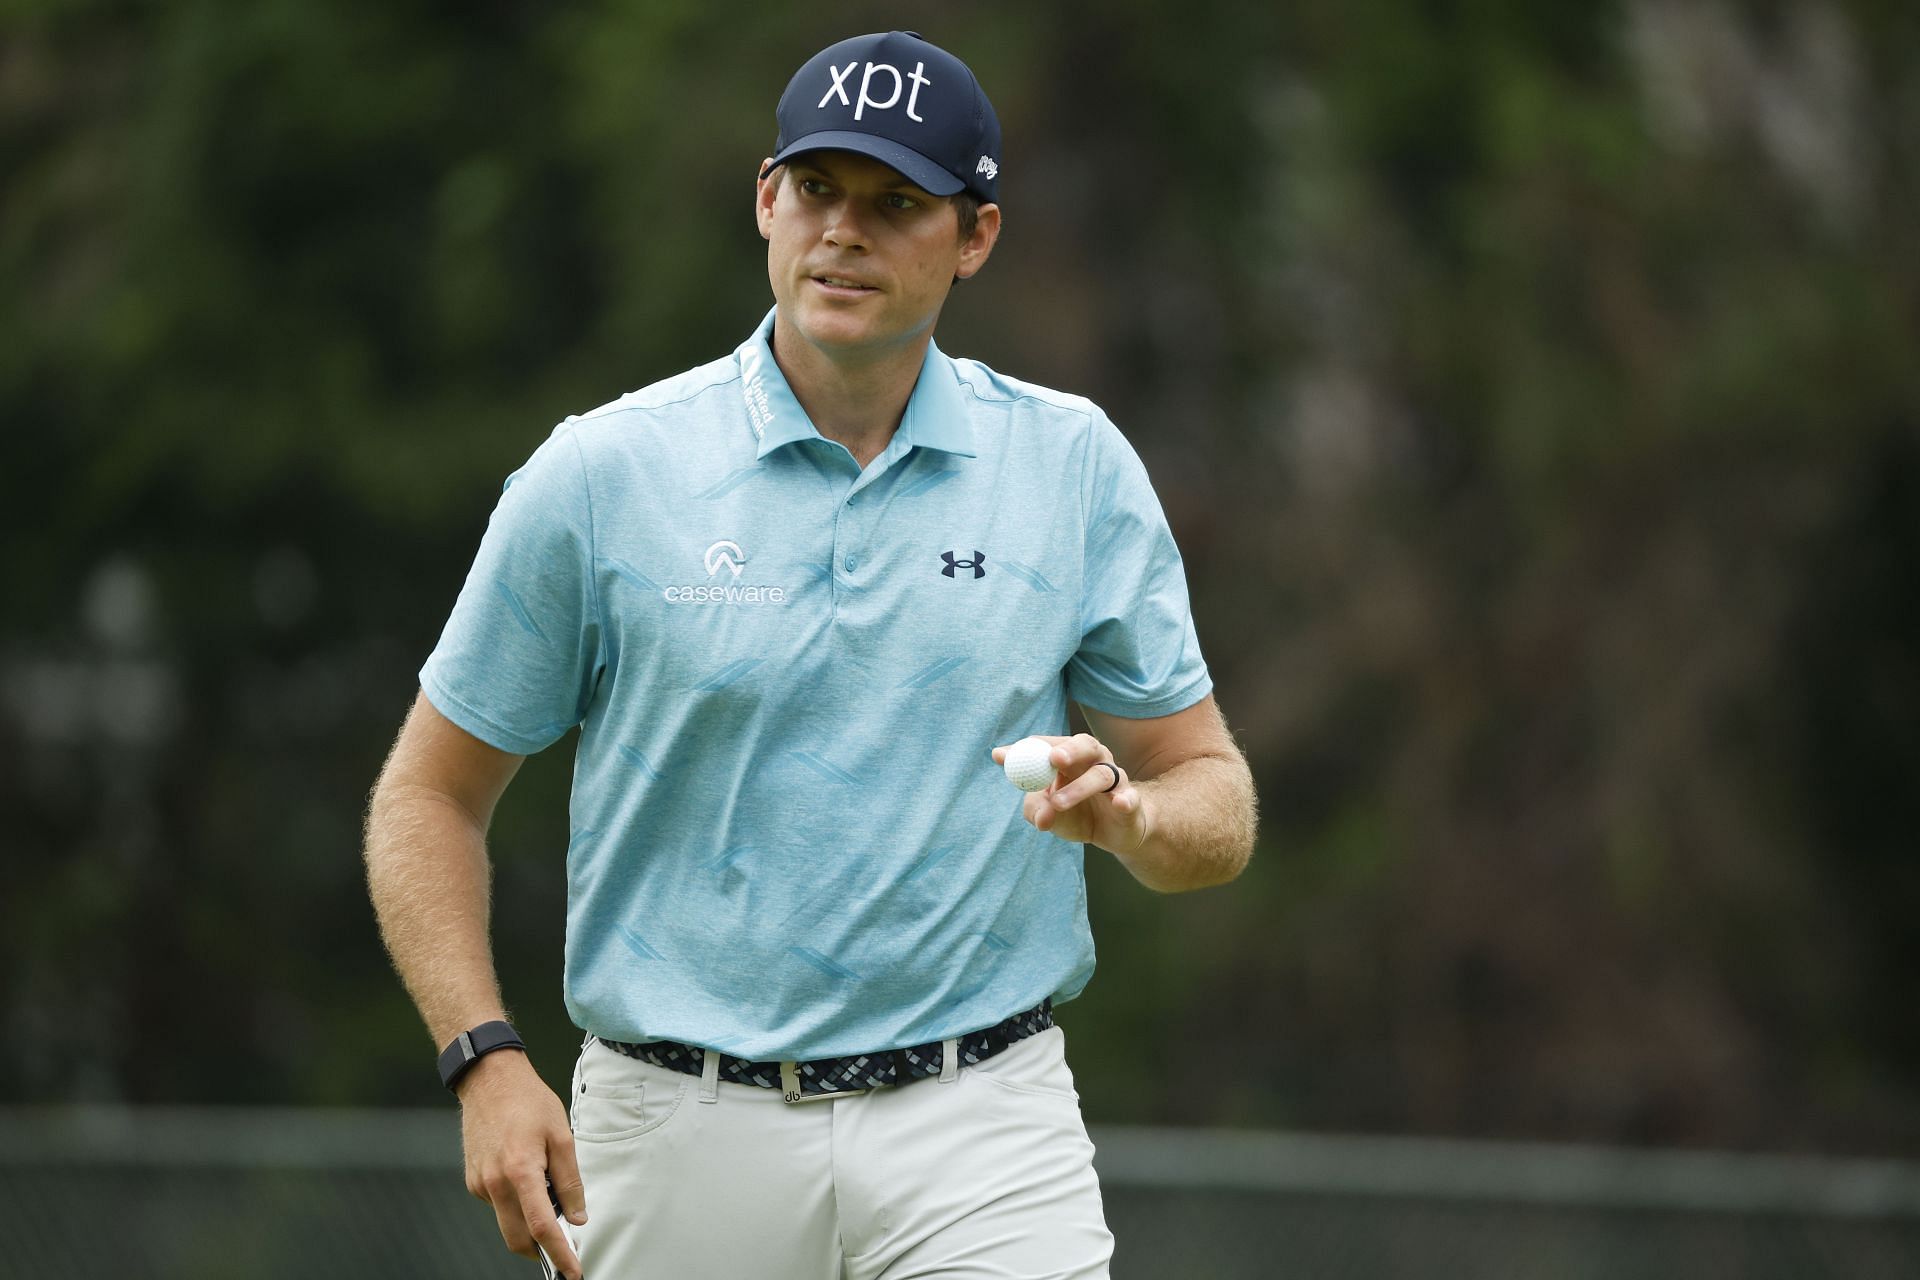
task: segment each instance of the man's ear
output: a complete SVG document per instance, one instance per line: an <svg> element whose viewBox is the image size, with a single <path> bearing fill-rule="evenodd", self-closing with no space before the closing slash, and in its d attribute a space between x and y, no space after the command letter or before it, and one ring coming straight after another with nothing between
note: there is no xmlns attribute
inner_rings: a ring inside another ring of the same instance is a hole
<svg viewBox="0 0 1920 1280"><path fill-rule="evenodd" d="M997 240L1001 226L1001 214L998 204L981 204L973 232L963 244L955 274L958 279L969 279L984 266Z"/></svg>
<svg viewBox="0 0 1920 1280"><path fill-rule="evenodd" d="M761 175L756 182L756 220L759 231L763 239L770 239L771 233L773 204L780 186L783 168L767 172L773 160L769 157L762 161L758 171Z"/></svg>

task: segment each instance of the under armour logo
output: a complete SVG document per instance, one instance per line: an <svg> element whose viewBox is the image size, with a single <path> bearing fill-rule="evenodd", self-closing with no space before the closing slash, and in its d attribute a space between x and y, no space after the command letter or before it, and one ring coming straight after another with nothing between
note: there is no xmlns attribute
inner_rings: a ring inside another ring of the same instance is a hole
<svg viewBox="0 0 1920 1280"><path fill-rule="evenodd" d="M945 566L941 571L943 575L952 578L956 576L956 568L968 568L972 570L974 579L978 579L984 576L984 553L976 549L971 560L959 560L953 551L942 552L942 556Z"/></svg>
<svg viewBox="0 0 1920 1280"><path fill-rule="evenodd" d="M984 173L990 181L997 177L999 166L990 156L982 155L979 160L975 171L977 174Z"/></svg>

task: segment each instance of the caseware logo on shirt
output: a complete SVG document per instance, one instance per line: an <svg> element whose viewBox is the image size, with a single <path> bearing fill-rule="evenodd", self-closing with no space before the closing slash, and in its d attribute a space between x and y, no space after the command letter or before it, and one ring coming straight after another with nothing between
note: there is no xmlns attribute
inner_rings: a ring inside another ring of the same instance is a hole
<svg viewBox="0 0 1920 1280"><path fill-rule="evenodd" d="M721 540L712 544L705 553L703 560L709 578L713 577L723 565L731 570L734 580L738 579L745 562L745 554L738 544L730 540Z"/></svg>
<svg viewBox="0 0 1920 1280"><path fill-rule="evenodd" d="M704 583L666 586L662 591L663 599L670 604L703 604L736 605L782 604L788 601L785 587L760 584L742 584L739 580L748 561L747 555L738 542L730 539L714 541L701 557L708 581ZM713 581L723 568L730 571L730 576L717 583Z"/></svg>

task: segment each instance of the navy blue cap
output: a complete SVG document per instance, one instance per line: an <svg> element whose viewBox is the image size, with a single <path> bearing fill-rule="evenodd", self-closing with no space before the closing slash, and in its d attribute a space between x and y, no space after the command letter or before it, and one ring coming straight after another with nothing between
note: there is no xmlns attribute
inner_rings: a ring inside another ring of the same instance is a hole
<svg viewBox="0 0 1920 1280"><path fill-rule="evenodd" d="M996 114L969 68L962 61L912 32L895 32L858 36L830 46L805 63L789 83L776 108L778 134L768 171L805 152L840 149L868 156L890 166L931 194L945 196L968 190L985 203L997 202L1001 134Z"/></svg>

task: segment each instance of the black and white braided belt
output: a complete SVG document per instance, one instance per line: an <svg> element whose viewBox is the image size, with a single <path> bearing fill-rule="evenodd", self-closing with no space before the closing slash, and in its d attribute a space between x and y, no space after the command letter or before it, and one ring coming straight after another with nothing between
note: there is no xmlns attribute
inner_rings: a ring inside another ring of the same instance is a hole
<svg viewBox="0 0 1920 1280"><path fill-rule="evenodd" d="M992 1027L963 1035L950 1042L938 1041L900 1049L799 1062L753 1061L721 1053L718 1074L720 1081L780 1090L788 1102L812 1100L902 1084L944 1073L946 1043L956 1044L956 1066L971 1066L992 1057L1013 1044L1054 1026L1050 999L1035 1008L1017 1014ZM690 1075L703 1075L706 1051L698 1047L667 1040L632 1043L604 1040L600 1042L620 1054Z"/></svg>

